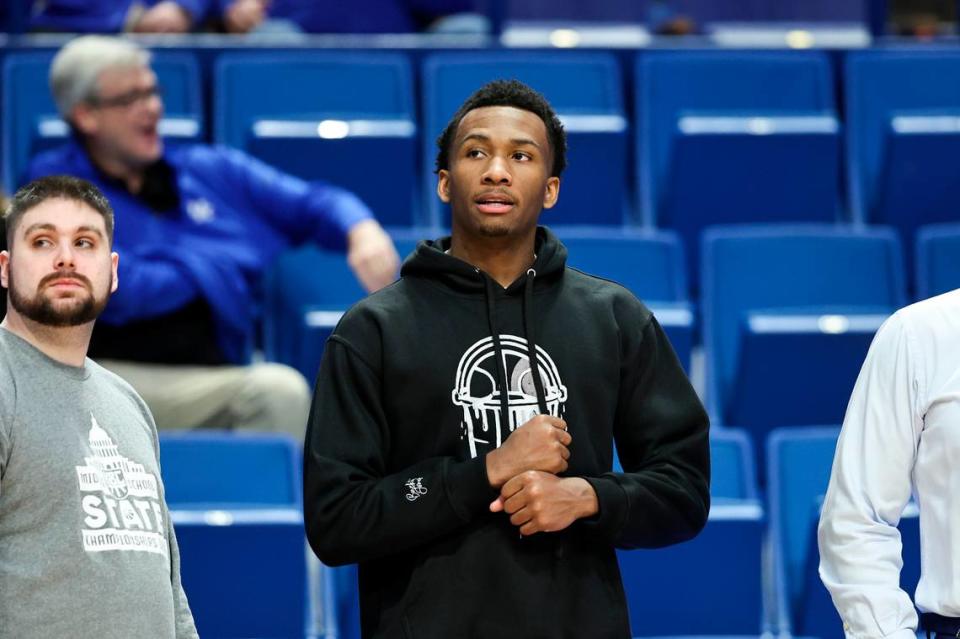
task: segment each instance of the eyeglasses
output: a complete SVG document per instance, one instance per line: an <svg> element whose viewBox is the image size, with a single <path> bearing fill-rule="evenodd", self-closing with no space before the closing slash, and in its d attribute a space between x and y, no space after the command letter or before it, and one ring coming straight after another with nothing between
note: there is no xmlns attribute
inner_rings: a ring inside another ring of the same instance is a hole
<svg viewBox="0 0 960 639"><path fill-rule="evenodd" d="M128 108L138 103L146 101L154 97L160 98L162 95L162 90L158 85L147 89L137 89L114 97L104 98L97 96L93 96L87 101L92 105L99 108Z"/></svg>

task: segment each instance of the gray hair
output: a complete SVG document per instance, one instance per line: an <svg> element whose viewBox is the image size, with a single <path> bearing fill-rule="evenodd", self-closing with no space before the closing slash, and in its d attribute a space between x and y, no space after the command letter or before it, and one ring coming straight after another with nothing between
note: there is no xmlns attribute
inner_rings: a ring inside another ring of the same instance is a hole
<svg viewBox="0 0 960 639"><path fill-rule="evenodd" d="M51 66L49 80L52 93L61 116L68 121L71 112L76 105L96 97L98 79L103 71L110 68L124 68L148 66L151 58L150 53L132 41L118 37L95 35L88 35L75 38L66 44L56 55Z"/></svg>

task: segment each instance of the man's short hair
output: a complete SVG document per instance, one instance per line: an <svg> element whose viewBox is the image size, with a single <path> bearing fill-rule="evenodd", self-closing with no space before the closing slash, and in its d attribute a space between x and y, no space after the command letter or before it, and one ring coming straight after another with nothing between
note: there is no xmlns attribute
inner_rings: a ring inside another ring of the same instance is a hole
<svg viewBox="0 0 960 639"><path fill-rule="evenodd" d="M108 200L96 186L88 181L70 176L56 175L39 178L18 189L6 209L4 216L7 248L12 250L14 234L23 215L33 208L48 200L55 199L62 199L85 204L96 211L103 217L109 244L112 246L114 230L114 213Z"/></svg>
<svg viewBox="0 0 960 639"><path fill-rule="evenodd" d="M487 83L471 95L460 107L447 124L437 140L436 172L449 169L449 152L459 124L467 113L478 108L494 106L506 106L528 111L534 113L544 122L553 157L551 176L559 177L566 166L566 134L562 124L553 109L543 95L520 81L513 80L497 80Z"/></svg>
<svg viewBox="0 0 960 639"><path fill-rule="evenodd" d="M135 68L149 65L151 54L137 44L120 37L93 35L88 35L75 38L62 47L55 57L50 69L49 81L52 94L60 114L67 121L74 107L81 103L94 100L97 96L97 81L103 71L110 68Z"/></svg>

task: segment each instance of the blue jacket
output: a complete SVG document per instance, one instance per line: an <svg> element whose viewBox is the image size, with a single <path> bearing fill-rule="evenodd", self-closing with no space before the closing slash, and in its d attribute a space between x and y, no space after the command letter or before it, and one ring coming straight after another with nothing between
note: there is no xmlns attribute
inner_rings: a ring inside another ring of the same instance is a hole
<svg viewBox="0 0 960 639"><path fill-rule="evenodd" d="M120 33L123 29L133 0L45 0L30 18L29 25L30 30L48 30L66 32L93 33ZM202 21L209 9L210 0L176 0L177 3L190 13L195 23ZM143 3L149 7L162 0L148 0Z"/></svg>
<svg viewBox="0 0 960 639"><path fill-rule="evenodd" d="M28 179L54 174L70 174L98 184L113 206L116 219L114 249L119 255L119 286L99 321L116 325L170 313L203 295L213 312L220 349L229 361L243 364L249 359L260 300L261 276L280 252L292 245L313 241L324 247L344 251L346 232L357 222L373 217L369 209L352 193L323 183L309 183L278 171L240 151L220 146L192 145L169 147L164 157L174 170L180 197L180 210L168 215L156 213L114 181L108 179L93 166L85 150L75 142L35 157L28 170Z"/></svg>

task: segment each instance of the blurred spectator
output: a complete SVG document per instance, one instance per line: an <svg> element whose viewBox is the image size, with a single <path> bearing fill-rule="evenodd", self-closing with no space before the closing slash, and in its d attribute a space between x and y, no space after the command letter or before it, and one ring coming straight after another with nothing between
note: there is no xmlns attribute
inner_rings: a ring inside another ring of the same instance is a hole
<svg viewBox="0 0 960 639"><path fill-rule="evenodd" d="M364 204L352 193L328 185L310 184L280 172L237 150L203 145L187 145L165 149L157 130L163 107L147 51L118 37L84 36L69 42L57 55L51 68L51 86L59 111L74 131L72 143L36 157L28 170L28 179L51 174L70 174L95 182L112 202L119 223L114 248L120 254L119 279L123 283L96 325L90 355L129 381L147 401L160 427L230 427L284 430L302 439L309 405L308 383L292 368L275 364L248 365L264 272L276 255L291 245L313 241L330 248L346 249L351 267L367 290L380 288L395 279L399 260L391 241Z"/></svg>
<svg viewBox="0 0 960 639"><path fill-rule="evenodd" d="M474 19L468 22L458 21L458 28L467 23L470 31L484 30L485 22L481 16L472 14L476 0L355 0L351 2L320 0L34 0L28 26L33 31L92 33L185 33L206 25L220 23L229 33L247 33L259 29L274 31L321 33L407 33L433 29L449 21L450 16L471 15Z"/></svg>
<svg viewBox="0 0 960 639"><path fill-rule="evenodd" d="M45 31L91 33L118 33L126 31L145 33L184 33L190 31L205 18L211 0L35 0L29 20L29 29L33 31Z"/></svg>
<svg viewBox="0 0 960 639"><path fill-rule="evenodd" d="M890 33L896 35L929 38L954 32L956 28L958 2L954 0L870 0L866 3L867 15L872 35L879 38Z"/></svg>
<svg viewBox="0 0 960 639"><path fill-rule="evenodd" d="M928 38L953 32L956 19L956 0L889 0L890 14L889 18L896 34L924 38Z"/></svg>
<svg viewBox="0 0 960 639"><path fill-rule="evenodd" d="M690 35L696 32L697 28L692 19L676 11L675 3L669 0L650 0L648 23L651 31L658 35Z"/></svg>
<svg viewBox="0 0 960 639"><path fill-rule="evenodd" d="M475 11L475 0L353 0L349 2L322 0L210 0L218 4L214 9L222 18L225 30L234 33L245 33L262 26L274 31L279 23L290 30L312 33L409 33L432 29L451 16Z"/></svg>

